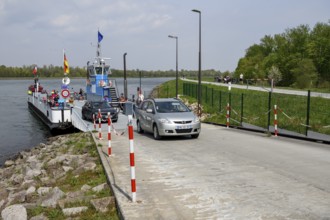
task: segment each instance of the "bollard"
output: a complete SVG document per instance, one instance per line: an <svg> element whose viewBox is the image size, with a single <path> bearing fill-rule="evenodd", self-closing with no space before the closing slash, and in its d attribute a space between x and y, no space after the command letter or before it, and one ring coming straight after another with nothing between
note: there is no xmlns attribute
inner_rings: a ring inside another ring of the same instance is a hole
<svg viewBox="0 0 330 220"><path fill-rule="evenodd" d="M96 130L96 123L95 118L95 114L93 114L93 118L94 130Z"/></svg>
<svg viewBox="0 0 330 220"><path fill-rule="evenodd" d="M227 103L227 107L226 120L226 124L227 128L229 128L230 122L230 107L229 103Z"/></svg>
<svg viewBox="0 0 330 220"><path fill-rule="evenodd" d="M278 124L277 117L277 105L274 105L274 133L276 138L278 134L278 130L277 125Z"/></svg>
<svg viewBox="0 0 330 220"><path fill-rule="evenodd" d="M111 121L110 112L108 112L108 156L111 156Z"/></svg>
<svg viewBox="0 0 330 220"><path fill-rule="evenodd" d="M102 133L101 124L101 116L102 118L100 108L98 112L99 124L99 137L100 141L102 138L102 134L101 131Z"/></svg>
<svg viewBox="0 0 330 220"><path fill-rule="evenodd" d="M128 115L128 129L130 153L130 162L131 180L131 184L132 198L132 202L136 202L136 188L135 171L135 167L134 150L133 132L132 118L133 120L132 115Z"/></svg>

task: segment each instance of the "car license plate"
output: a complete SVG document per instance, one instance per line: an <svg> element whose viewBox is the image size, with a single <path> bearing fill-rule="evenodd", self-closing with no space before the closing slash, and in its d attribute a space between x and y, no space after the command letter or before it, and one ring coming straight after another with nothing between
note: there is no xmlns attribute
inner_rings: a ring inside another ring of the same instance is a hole
<svg viewBox="0 0 330 220"><path fill-rule="evenodd" d="M181 126L176 126L176 129L189 129L193 127L190 125L179 125Z"/></svg>

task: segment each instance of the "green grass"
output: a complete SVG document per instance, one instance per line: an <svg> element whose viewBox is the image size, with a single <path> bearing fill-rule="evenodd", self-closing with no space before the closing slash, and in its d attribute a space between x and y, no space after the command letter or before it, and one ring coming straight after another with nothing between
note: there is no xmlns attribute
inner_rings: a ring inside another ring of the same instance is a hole
<svg viewBox="0 0 330 220"><path fill-rule="evenodd" d="M234 88L229 92L227 87L212 85L202 85L202 104L203 112L210 115L203 121L221 124L226 124L226 107L227 103L231 103L231 125L240 126L241 122L252 124L263 128L268 129L268 125L274 125L274 105L276 104L278 108L278 127L303 134L306 134L307 108L308 101L306 96L302 96L274 93L270 96L268 92L257 91ZM309 126L309 130L325 134L330 135L330 100L317 97L310 97ZM179 94L183 94L183 87L185 87L185 94L183 97L188 99L190 103L196 102L197 94L197 84L185 82L179 79ZM161 85L156 88L157 97L175 97L175 80L171 80Z"/></svg>

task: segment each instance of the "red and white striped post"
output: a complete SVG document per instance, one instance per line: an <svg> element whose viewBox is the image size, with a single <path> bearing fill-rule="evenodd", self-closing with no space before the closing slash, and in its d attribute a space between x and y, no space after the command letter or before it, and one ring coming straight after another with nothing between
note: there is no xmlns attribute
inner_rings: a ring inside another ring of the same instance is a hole
<svg viewBox="0 0 330 220"><path fill-rule="evenodd" d="M95 114L93 114L93 118L94 130L96 130L96 125Z"/></svg>
<svg viewBox="0 0 330 220"><path fill-rule="evenodd" d="M131 180L131 184L132 198L132 202L136 202L136 188L135 171L135 167L134 150L133 132L132 118L133 120L132 115L129 115L128 118L128 129L130 153L130 162Z"/></svg>
<svg viewBox="0 0 330 220"><path fill-rule="evenodd" d="M101 131L102 133L101 124L101 117L102 117L100 109L99 109L98 113L99 125L99 137L100 141L102 138L102 134Z"/></svg>
<svg viewBox="0 0 330 220"><path fill-rule="evenodd" d="M226 124L227 128L229 128L230 122L230 107L229 103L227 103L227 107L226 120Z"/></svg>
<svg viewBox="0 0 330 220"><path fill-rule="evenodd" d="M274 133L276 138L278 134L278 129L277 124L278 126L277 115L277 105L274 105Z"/></svg>
<svg viewBox="0 0 330 220"><path fill-rule="evenodd" d="M108 112L108 156L111 156L111 121L110 112Z"/></svg>

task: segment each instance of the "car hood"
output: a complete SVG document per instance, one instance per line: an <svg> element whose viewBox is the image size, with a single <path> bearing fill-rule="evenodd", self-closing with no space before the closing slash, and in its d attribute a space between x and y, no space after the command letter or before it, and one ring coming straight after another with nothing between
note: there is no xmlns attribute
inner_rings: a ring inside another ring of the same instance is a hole
<svg viewBox="0 0 330 220"><path fill-rule="evenodd" d="M112 113L116 112L118 111L114 108L103 108L99 110L102 111L100 112L105 113L109 112ZM97 112L98 110L99 109L94 108L93 111Z"/></svg>
<svg viewBox="0 0 330 220"><path fill-rule="evenodd" d="M171 121L181 121L194 120L196 117L193 112L179 112L175 113L158 113L158 117L161 118L165 118Z"/></svg>

